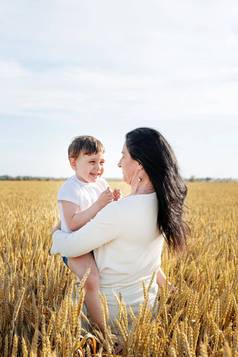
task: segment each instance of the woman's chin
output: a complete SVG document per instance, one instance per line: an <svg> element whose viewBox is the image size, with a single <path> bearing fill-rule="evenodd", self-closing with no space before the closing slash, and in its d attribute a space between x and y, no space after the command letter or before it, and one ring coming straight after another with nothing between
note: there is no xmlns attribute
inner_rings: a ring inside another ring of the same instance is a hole
<svg viewBox="0 0 238 357"><path fill-rule="evenodd" d="M127 177L123 175L123 181L129 185L130 185L131 181L130 183L130 179L129 181Z"/></svg>

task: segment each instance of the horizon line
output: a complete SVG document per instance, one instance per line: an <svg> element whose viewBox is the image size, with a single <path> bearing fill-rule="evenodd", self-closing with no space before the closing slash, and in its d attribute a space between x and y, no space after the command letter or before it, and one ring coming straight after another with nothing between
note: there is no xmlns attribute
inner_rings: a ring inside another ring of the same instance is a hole
<svg viewBox="0 0 238 357"><path fill-rule="evenodd" d="M19 179L26 180L67 180L68 177L58 176L60 177L48 176L42 176L22 175L14 175L2 174L4 175L0 175L0 179L1 181L8 180L21 180ZM189 181L203 180L208 181L217 180L221 180L238 181L238 178L228 177L209 177L211 176L198 177L194 175L189 176L191 177L183 177L184 180ZM107 180L123 181L123 179L119 177L105 177L107 176L103 177Z"/></svg>

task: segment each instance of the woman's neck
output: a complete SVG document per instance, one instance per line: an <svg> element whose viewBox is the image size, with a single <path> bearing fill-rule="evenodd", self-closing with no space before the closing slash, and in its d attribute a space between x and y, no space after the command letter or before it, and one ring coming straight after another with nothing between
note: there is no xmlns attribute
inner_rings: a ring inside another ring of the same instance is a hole
<svg viewBox="0 0 238 357"><path fill-rule="evenodd" d="M131 194L147 194L155 192L155 190L149 178L145 178L141 181L139 181L131 185Z"/></svg>

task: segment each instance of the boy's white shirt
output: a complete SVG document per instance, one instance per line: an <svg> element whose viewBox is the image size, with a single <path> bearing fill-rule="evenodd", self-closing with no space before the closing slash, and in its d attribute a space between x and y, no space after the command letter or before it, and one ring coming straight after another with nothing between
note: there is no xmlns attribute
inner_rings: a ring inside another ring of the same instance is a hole
<svg viewBox="0 0 238 357"><path fill-rule="evenodd" d="M88 208L98 199L102 192L107 189L108 185L105 179L101 177L98 177L97 181L93 183L87 183L82 181L78 179L76 175L74 175L66 180L59 190L57 198L59 207L60 214L61 226L62 231L70 233L71 231L68 226L64 217L62 205L62 201L66 201L71 202L79 206L82 211Z"/></svg>

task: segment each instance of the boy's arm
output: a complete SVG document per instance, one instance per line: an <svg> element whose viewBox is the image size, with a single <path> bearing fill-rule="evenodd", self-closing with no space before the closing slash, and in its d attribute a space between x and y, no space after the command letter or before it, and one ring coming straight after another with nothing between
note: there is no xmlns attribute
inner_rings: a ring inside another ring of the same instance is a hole
<svg viewBox="0 0 238 357"><path fill-rule="evenodd" d="M96 202L91 206L87 209L82 211L81 210L79 206L71 202L67 201L62 201L61 200L64 217L68 227L72 231L79 229L92 219L97 213L99 210L97 205Z"/></svg>
<svg viewBox="0 0 238 357"><path fill-rule="evenodd" d="M79 206L71 202L62 200L62 205L64 217L68 227L72 231L78 230L91 220L91 219L95 217L98 212L105 206L113 200L113 196L112 193L109 188L103 192L100 196L97 201L92 204L88 209L82 210L81 210Z"/></svg>

